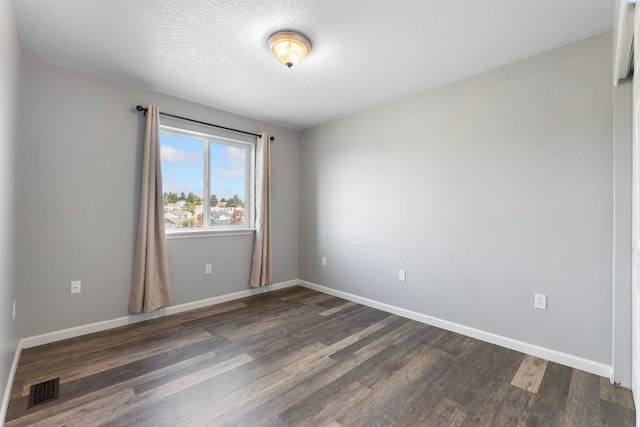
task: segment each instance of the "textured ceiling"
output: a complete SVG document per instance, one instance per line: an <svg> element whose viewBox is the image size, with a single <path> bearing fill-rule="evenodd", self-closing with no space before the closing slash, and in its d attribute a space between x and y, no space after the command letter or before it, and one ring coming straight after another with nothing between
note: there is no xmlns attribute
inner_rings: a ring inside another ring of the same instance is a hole
<svg viewBox="0 0 640 427"><path fill-rule="evenodd" d="M614 0L280 0L14 0L19 33L25 54L31 57L295 129L304 129L453 82L520 59L612 31ZM272 33L284 29L298 30L309 37L313 45L311 53L299 66L288 69L276 61L266 43Z"/></svg>

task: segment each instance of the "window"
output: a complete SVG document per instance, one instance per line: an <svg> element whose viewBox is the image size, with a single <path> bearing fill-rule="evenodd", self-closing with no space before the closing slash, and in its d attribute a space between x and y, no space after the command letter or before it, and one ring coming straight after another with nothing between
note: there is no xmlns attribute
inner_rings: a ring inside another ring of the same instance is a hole
<svg viewBox="0 0 640 427"><path fill-rule="evenodd" d="M163 181L163 193L165 228L169 233L202 231L251 229L253 225L254 173L254 158L255 144L243 141L162 125L160 129L160 144Z"/></svg>

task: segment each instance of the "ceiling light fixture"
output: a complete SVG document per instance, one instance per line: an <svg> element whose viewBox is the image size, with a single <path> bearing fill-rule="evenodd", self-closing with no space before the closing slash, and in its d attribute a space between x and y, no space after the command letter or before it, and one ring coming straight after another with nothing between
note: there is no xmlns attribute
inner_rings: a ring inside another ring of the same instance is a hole
<svg viewBox="0 0 640 427"><path fill-rule="evenodd" d="M311 49L311 43L307 37L299 33L290 31L281 31L275 33L269 38L268 43L278 61L290 68L294 65L299 64L309 52Z"/></svg>

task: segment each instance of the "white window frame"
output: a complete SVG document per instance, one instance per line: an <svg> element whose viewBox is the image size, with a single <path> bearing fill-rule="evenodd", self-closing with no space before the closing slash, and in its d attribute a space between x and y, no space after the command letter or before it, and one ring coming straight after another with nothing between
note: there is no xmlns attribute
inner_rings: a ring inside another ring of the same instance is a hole
<svg viewBox="0 0 640 427"><path fill-rule="evenodd" d="M255 205L255 143L208 133L190 130L182 127L159 125L160 133L172 134L185 137L199 139L204 141L204 150L203 161L204 165L203 190L203 228L199 229L188 228L184 229L165 229L165 234L168 239L235 235L250 234L254 233ZM245 179L245 220L243 225L210 226L210 185L211 170L210 147L212 143L226 146L244 148L248 153L245 165L246 174Z"/></svg>

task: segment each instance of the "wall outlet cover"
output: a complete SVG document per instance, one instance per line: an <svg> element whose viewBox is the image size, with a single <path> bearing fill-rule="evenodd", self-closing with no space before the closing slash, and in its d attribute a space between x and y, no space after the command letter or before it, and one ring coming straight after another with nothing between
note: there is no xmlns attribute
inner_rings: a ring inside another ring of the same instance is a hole
<svg viewBox="0 0 640 427"><path fill-rule="evenodd" d="M547 296L543 294L535 294L534 308L545 310L547 309Z"/></svg>
<svg viewBox="0 0 640 427"><path fill-rule="evenodd" d="M76 294L81 293L81 281L79 280L77 281L71 281L70 284L70 293L72 294Z"/></svg>

